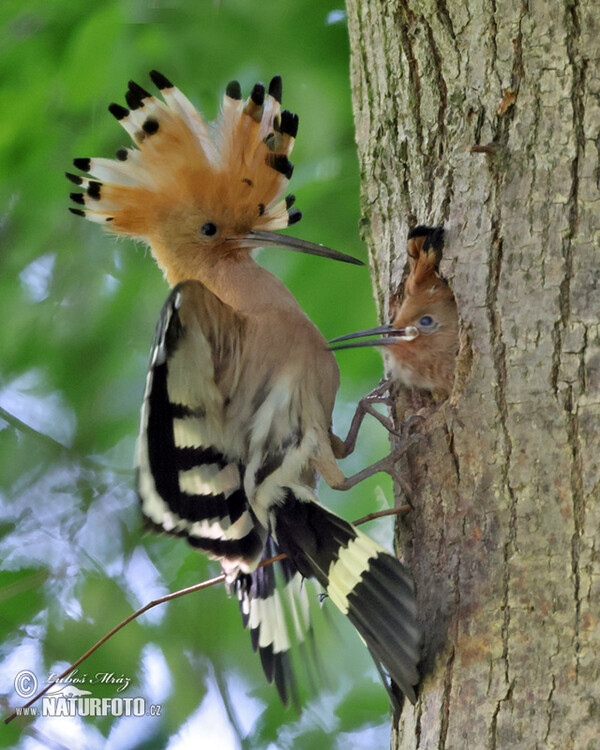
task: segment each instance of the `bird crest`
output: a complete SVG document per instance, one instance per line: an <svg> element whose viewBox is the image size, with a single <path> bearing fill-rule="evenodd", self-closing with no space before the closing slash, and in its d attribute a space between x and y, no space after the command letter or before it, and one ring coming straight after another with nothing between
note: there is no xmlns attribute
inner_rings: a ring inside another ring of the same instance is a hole
<svg viewBox="0 0 600 750"><path fill-rule="evenodd" d="M169 215L177 206L202 215L224 218L240 231L254 229L279 229L299 221L301 213L291 208L293 196L281 199L294 168L288 158L292 150L298 126L298 117L281 108L281 77L273 77L267 93L261 83L255 85L249 98L243 102L239 83L231 82L227 87L218 121L208 125L193 104L162 74L152 70L150 77L162 94L162 102L131 80L126 95L128 109L118 104L110 104L109 109L133 140L134 148L120 148L115 159L74 159L75 166L89 174L90 178L71 177L72 181L84 188L86 193L71 196L85 208L73 210L117 233L145 239L159 228L161 232ZM205 236L211 236L212 226L204 229Z"/></svg>
<svg viewBox="0 0 600 750"><path fill-rule="evenodd" d="M302 213L293 207L295 197L290 194L282 198L294 168L289 159L298 129L298 116L281 108L282 84L280 76L274 76L267 89L257 82L247 100L242 100L240 85L235 81L228 84L217 123L207 123L189 100L161 73L152 70L150 77L161 93L162 101L131 80L125 98L129 108L113 103L108 107L133 140L134 147L118 149L116 159L96 158L77 158L74 166L86 173L86 177L66 173L67 178L86 191L69 196L78 206L70 211L103 226L111 232L143 240L148 244L171 284L187 278L202 276L199 267L259 246L272 245L360 264L356 259L317 244L271 233L300 221Z"/></svg>
<svg viewBox="0 0 600 750"><path fill-rule="evenodd" d="M420 226L413 229L409 234L407 246L409 273L404 286L404 296L413 296L430 288L430 293L440 290L447 290L448 297L453 295L439 275L439 266L443 242L443 228L432 229Z"/></svg>

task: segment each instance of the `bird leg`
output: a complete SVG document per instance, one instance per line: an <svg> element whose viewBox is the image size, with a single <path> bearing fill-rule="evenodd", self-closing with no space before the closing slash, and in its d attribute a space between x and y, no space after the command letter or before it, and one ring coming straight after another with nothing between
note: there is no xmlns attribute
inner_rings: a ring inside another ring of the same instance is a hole
<svg viewBox="0 0 600 750"><path fill-rule="evenodd" d="M350 477L346 477L343 481L335 485L334 489L341 490L348 490L365 479L377 473L382 472L388 473L394 481L398 483L408 498L412 493L410 487L404 478L397 469L397 463L401 456L405 454L410 447L425 436L419 433L417 434L407 434L401 435L401 440L393 449L388 456L374 463ZM406 427L409 431L415 419L411 416L403 425L403 429Z"/></svg>
<svg viewBox="0 0 600 750"><path fill-rule="evenodd" d="M349 456L354 450L359 430L365 415L369 414L376 418L388 431L398 437L403 437L395 430L391 419L383 415L374 408L373 404L382 403L392 407L393 401L390 392L392 384L392 380L386 380L361 399L358 404L347 436L345 440L333 436L332 445L336 458L340 459Z"/></svg>
<svg viewBox="0 0 600 750"><path fill-rule="evenodd" d="M348 490L365 479L379 472L386 472L397 482L408 497L411 493L410 488L396 468L397 461L408 449L412 445L424 436L420 434L411 434L411 430L415 424L424 421L424 417L420 415L413 415L407 418L402 424L399 431L395 427L391 418L385 416L375 409L373 405L381 403L389 407L393 406L394 401L391 395L392 381L387 379L361 399L358 404L347 437L343 440L330 432L331 448L336 459L344 458L354 451L359 430L365 415L369 414L375 417L390 433L400 440L388 456L376 462L350 477L345 477L339 482L341 472L334 474L325 471L324 467L320 467L319 471L333 489Z"/></svg>

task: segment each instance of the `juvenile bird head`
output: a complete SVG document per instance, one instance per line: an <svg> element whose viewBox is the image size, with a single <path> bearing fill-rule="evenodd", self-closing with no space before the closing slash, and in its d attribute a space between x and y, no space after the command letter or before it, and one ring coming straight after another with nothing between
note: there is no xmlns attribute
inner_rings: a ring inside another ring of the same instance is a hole
<svg viewBox="0 0 600 750"><path fill-rule="evenodd" d="M219 119L215 124L207 124L191 102L162 74L152 70L149 76L162 93L164 103L131 80L125 97L129 108L113 103L108 108L132 138L135 147L118 149L115 160L100 158L74 160L75 167L88 174L85 178L67 173L68 179L85 189L85 193L72 193L71 198L82 208L72 208L71 212L103 225L111 232L140 239L148 244L171 285L188 278L202 278L203 270L222 260L234 261L255 247L277 246L359 264L354 258L316 244L273 233L300 220L302 213L293 207L294 195L282 198L294 168L288 157L293 149L299 117L281 108L282 82L279 76L272 78L267 92L261 82L255 85L249 98L243 102L239 84L234 81L227 86Z"/></svg>
<svg viewBox="0 0 600 750"><path fill-rule="evenodd" d="M379 339L342 344L331 348L335 350L368 346L383 346L389 354L389 360L394 377L406 386L425 389L447 395L451 392L454 380L455 361L458 350L458 316L456 303L452 292L438 272L444 230L419 226L410 231L408 241L409 273L404 286L404 296L390 324L360 331L333 339L332 343L379 334Z"/></svg>

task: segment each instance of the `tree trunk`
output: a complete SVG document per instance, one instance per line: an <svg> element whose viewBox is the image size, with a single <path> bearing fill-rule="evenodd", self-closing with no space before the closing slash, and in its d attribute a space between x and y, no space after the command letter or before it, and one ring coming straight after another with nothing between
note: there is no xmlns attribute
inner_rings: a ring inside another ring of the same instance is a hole
<svg viewBox="0 0 600 750"><path fill-rule="evenodd" d="M463 339L453 395L424 425L429 438L413 450L403 464L414 509L399 532L399 550L415 574L425 632L424 677L416 707L407 706L391 738L393 748L479 749L600 748L600 347L599 160L600 140L599 6L590 1L477 3L476 2L348 0L354 110L362 176L364 229L381 319L388 318L388 300L401 281L406 259L406 237L410 224L445 224L446 241L441 270L456 294ZM398 418L410 413L421 396L398 394Z"/></svg>

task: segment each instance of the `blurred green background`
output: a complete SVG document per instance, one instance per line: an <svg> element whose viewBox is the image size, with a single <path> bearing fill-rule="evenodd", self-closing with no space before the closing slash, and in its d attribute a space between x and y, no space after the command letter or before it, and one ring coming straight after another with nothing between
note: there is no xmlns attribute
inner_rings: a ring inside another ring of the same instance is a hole
<svg viewBox="0 0 600 750"><path fill-rule="evenodd" d="M296 169L290 186L305 217L293 233L367 260L358 236L359 184L351 111L347 27L341 2L275 0L206 2L176 1L4 0L0 13L0 176L0 603L0 708L4 716L23 702L14 691L15 674L30 668L42 683L50 672L60 672L125 616L152 599L217 574L219 569L180 540L143 535L133 485L132 460L150 341L168 288L146 250L67 213L69 185L63 175L75 157L110 156L129 139L107 111L108 102L121 102L130 77L149 88L148 70L164 71L212 120L227 82L237 77L246 96L255 81L283 75L285 107L300 115L300 130L293 156ZM162 706L160 718L22 718L0 728L0 747L31 748L319 748L386 747L389 741L387 697L360 641L327 600L317 624L316 643L326 682L317 692L303 683L303 709L285 711L265 679L234 602L221 585L159 607L128 626L80 667L79 676L109 673L132 680L125 693ZM368 269L271 249L258 260L283 279L327 338L376 323ZM335 415L336 432L345 435L358 398L378 383L382 364L376 351L341 352L342 387ZM384 507L392 500L391 481L381 475L343 495L321 487L321 499L350 520ZM388 444L384 430L371 419L360 434L358 452L341 465L348 475L385 454ZM364 528L388 547L393 535L389 518ZM94 696L115 696L114 687L97 685Z"/></svg>

